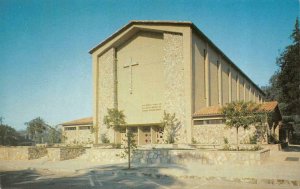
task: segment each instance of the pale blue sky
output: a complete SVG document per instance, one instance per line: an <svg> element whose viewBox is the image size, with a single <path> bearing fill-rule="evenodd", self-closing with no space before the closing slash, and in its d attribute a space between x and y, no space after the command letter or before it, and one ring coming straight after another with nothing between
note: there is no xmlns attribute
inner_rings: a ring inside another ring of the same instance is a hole
<svg viewBox="0 0 300 189"><path fill-rule="evenodd" d="M132 1L124 0L115 1L65 0L0 0L0 111L0 115L5 118L4 122L18 129L25 128L24 123L38 116L44 118L49 124L54 125L66 121L92 115L92 81L91 58L88 51L93 47L131 20L161 20L192 21L201 30L233 61L258 85L266 85L270 77L277 68L275 62L280 51L291 42L289 37L294 26L295 20L299 13L299 0L210 0L182 1L176 0Z"/></svg>

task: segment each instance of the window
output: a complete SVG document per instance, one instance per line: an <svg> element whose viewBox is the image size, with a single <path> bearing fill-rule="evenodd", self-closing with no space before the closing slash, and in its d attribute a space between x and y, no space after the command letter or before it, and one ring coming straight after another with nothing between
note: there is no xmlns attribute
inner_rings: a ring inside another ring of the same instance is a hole
<svg viewBox="0 0 300 189"><path fill-rule="evenodd" d="M68 130L76 130L76 127L65 127L65 131Z"/></svg>
<svg viewBox="0 0 300 189"><path fill-rule="evenodd" d="M149 127L144 127L140 129L143 131L141 132L150 132L151 130L151 128Z"/></svg>
<svg viewBox="0 0 300 189"><path fill-rule="evenodd" d="M223 124L225 123L225 119L214 119L210 120L194 120L194 125L202 125L217 124Z"/></svg>
<svg viewBox="0 0 300 189"><path fill-rule="evenodd" d="M81 126L80 125L79 130L90 130L90 126Z"/></svg>
<svg viewBox="0 0 300 189"><path fill-rule="evenodd" d="M138 132L137 127L131 127L133 128L129 128L127 129L133 133L137 133Z"/></svg>

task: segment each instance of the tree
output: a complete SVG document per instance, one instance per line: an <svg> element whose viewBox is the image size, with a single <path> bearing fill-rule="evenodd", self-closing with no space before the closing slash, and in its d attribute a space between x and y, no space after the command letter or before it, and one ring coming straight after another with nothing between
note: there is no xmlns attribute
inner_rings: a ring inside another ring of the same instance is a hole
<svg viewBox="0 0 300 189"><path fill-rule="evenodd" d="M112 109L107 109L107 114L108 115L104 116L103 123L108 127L106 128L111 128L115 130L115 131L119 131L121 128L121 126L126 124L125 120L125 116L123 112L124 111L119 111L119 110L114 108Z"/></svg>
<svg viewBox="0 0 300 189"><path fill-rule="evenodd" d="M59 143L61 140L61 132L57 127L53 127L49 126L46 128L48 136L47 141L47 142L51 144L55 143Z"/></svg>
<svg viewBox="0 0 300 189"><path fill-rule="evenodd" d="M10 126L3 123L3 119L1 116L0 125L0 145L17 145L20 139L20 137L16 130Z"/></svg>
<svg viewBox="0 0 300 189"><path fill-rule="evenodd" d="M136 145L136 141L134 140L135 136L133 132L129 129L127 129L126 136L125 145L123 145L124 150L120 155L120 157L125 158L127 157L128 159L128 169L131 169L131 157L134 153L137 147Z"/></svg>
<svg viewBox="0 0 300 189"><path fill-rule="evenodd" d="M290 37L293 41L293 43L285 48L285 49L277 60L277 64L280 68L278 73L277 84L280 89L279 101L286 104L281 110L282 110L285 115L300 115L300 36L299 21L297 17L294 29Z"/></svg>
<svg viewBox="0 0 300 189"><path fill-rule="evenodd" d="M31 138L32 138L35 143L39 143L43 142L42 133L46 130L49 125L47 125L43 119L39 117L36 118L30 121L25 123L26 126L27 124L27 132Z"/></svg>
<svg viewBox="0 0 300 189"><path fill-rule="evenodd" d="M4 118L1 116L0 117L0 125L4 124L3 123Z"/></svg>
<svg viewBox="0 0 300 189"><path fill-rule="evenodd" d="M165 110L164 113L161 123L161 127L164 128L165 142L171 144L175 142L177 135L177 133L180 128L180 123L176 117L175 113L171 114L172 113L167 113Z"/></svg>
<svg viewBox="0 0 300 189"><path fill-rule="evenodd" d="M271 78L269 80L269 85L265 86L263 86L260 88L264 91L265 95L265 100L268 101L278 101L280 94L281 96L281 92L280 88L277 83L278 75L280 73L276 72L271 76Z"/></svg>
<svg viewBox="0 0 300 189"><path fill-rule="evenodd" d="M239 138L238 136L239 128L247 129L250 125L254 125L258 122L262 122L266 119L262 119L263 115L260 111L260 105L250 102L238 101L240 102L232 102L225 105L221 110L223 115L225 116L226 124L229 128L235 128L236 130L237 151L238 149L239 151Z"/></svg>
<svg viewBox="0 0 300 189"><path fill-rule="evenodd" d="M124 129L125 124L126 126L125 116L123 112L123 111L114 108L112 109L107 109L107 115L105 116L104 117L103 123L108 127L106 128L111 128L115 130L115 131L119 131L122 130L122 125ZM134 135L129 128L128 130L127 128L126 137L127 138L125 142L126 145L123 145L124 149L124 151L119 155L123 158L128 158L128 169L132 168L131 167L131 156L134 152L136 148L136 144L134 139Z"/></svg>

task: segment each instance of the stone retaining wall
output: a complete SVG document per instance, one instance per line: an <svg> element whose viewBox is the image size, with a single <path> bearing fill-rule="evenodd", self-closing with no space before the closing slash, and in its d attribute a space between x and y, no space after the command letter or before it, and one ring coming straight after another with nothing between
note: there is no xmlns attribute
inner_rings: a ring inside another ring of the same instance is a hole
<svg viewBox="0 0 300 189"><path fill-rule="evenodd" d="M186 164L190 162L196 162L200 164L210 164L212 165L231 164L250 165L259 164L268 158L270 154L270 150L252 151L218 151L190 150L175 150L157 149L152 150L140 150L136 151L136 153L133 158L133 164L142 165L172 164Z"/></svg>
<svg viewBox="0 0 300 189"><path fill-rule="evenodd" d="M132 163L137 166L149 166L163 164L185 164L192 162L202 164L220 165L223 164L233 164L248 165L259 164L268 158L270 154L270 150L269 149L257 151L231 151L209 150L181 149L168 149L139 149L135 151L132 159ZM47 155L49 160L58 161L72 159L76 158L91 161L99 161L103 163L124 163L128 160L119 156L123 151L123 149L113 149L72 147L56 148L28 147L0 147L0 160L24 160L37 159L46 155Z"/></svg>
<svg viewBox="0 0 300 189"><path fill-rule="evenodd" d="M121 158L119 155L125 150L121 149L113 149L95 148L89 148L91 149L86 149L86 153L81 156L77 158L91 161L100 161L104 163L123 163L127 162L127 159Z"/></svg>
<svg viewBox="0 0 300 189"><path fill-rule="evenodd" d="M48 152L48 159L52 161L59 161L64 160L73 159L80 156L80 155L84 154L86 150L85 148L77 147L66 147L62 148L47 148Z"/></svg>
<svg viewBox="0 0 300 189"><path fill-rule="evenodd" d="M212 164L210 165L233 164L248 165L259 164L268 158L270 154L270 150L250 151L239 151L199 150L191 150L157 149L138 149L133 156L132 163L137 166L149 166L163 164L186 164L190 162L196 162L200 164ZM92 149L87 149L85 154L79 157L79 159L83 159L91 161L100 161L106 163L123 163L127 161L126 159L123 159L118 156L116 156L124 150L120 149L104 149L90 148Z"/></svg>
<svg viewBox="0 0 300 189"><path fill-rule="evenodd" d="M26 160L37 159L39 158L47 155L47 149L43 147L34 147L22 146L6 147L2 146L4 147L0 147L0 159L3 160Z"/></svg>

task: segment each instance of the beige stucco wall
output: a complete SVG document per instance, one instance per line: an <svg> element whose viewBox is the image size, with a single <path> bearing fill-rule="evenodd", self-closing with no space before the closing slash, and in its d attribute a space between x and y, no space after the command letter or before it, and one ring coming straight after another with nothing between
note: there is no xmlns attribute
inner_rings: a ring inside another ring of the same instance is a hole
<svg viewBox="0 0 300 189"><path fill-rule="evenodd" d="M236 101L238 100L237 97L237 79L236 81L237 73L236 71L233 67L231 70L231 80L232 78L231 84L232 88L231 86L231 91L232 101Z"/></svg>
<svg viewBox="0 0 300 189"><path fill-rule="evenodd" d="M118 109L123 110L126 116L126 122L129 124L140 124L159 123L162 117L163 113L164 96L164 92L167 90L164 85L164 74L163 55L164 39L162 33L146 32L139 32L123 44L117 48L116 56L118 61L117 66L118 88ZM130 64L139 64L135 66L123 68Z"/></svg>
<svg viewBox="0 0 300 189"><path fill-rule="evenodd" d="M241 76L239 76L239 100L244 100L244 86L243 81L244 83L244 78Z"/></svg>
<svg viewBox="0 0 300 189"><path fill-rule="evenodd" d="M209 46L208 47L209 64L209 98L210 102L209 105L211 106L218 105L218 94L219 96L218 89L218 75L217 62L219 58L217 53Z"/></svg>
<svg viewBox="0 0 300 189"><path fill-rule="evenodd" d="M220 105L224 105L231 101L237 101L242 100L259 102L259 97L257 96L262 94L252 85L250 85L250 81L245 78L242 73L241 73L231 65L212 47L203 39L193 32L192 39L192 74L193 78L192 83L193 88L192 91L193 111L196 111L206 106ZM218 73L218 62L220 67L220 73ZM205 58L204 52L207 51L207 57ZM249 85L251 88L251 92L249 92ZM219 76L222 79L218 80Z"/></svg>
<svg viewBox="0 0 300 189"><path fill-rule="evenodd" d="M205 92L204 87L204 50L206 46L205 42L198 37L194 32L193 34L193 51L192 55L193 59L193 102L194 100L193 107L194 111L206 106Z"/></svg>
<svg viewBox="0 0 300 189"><path fill-rule="evenodd" d="M223 104L225 104L229 102L229 73L228 75L229 66L227 62L226 61L222 61L222 82L223 80L222 85L222 94Z"/></svg>

